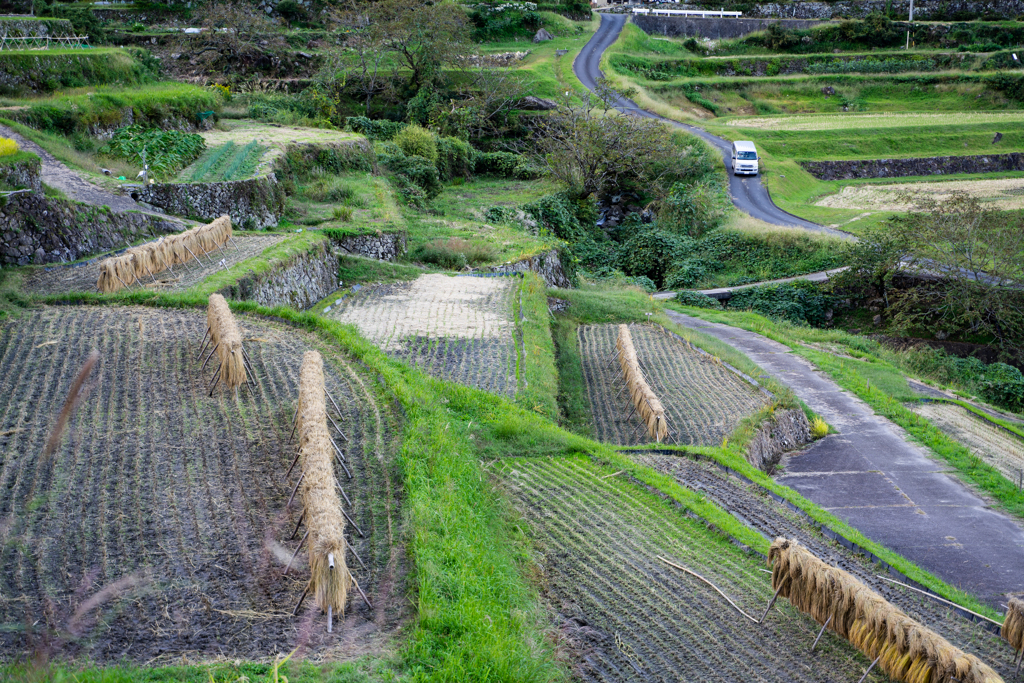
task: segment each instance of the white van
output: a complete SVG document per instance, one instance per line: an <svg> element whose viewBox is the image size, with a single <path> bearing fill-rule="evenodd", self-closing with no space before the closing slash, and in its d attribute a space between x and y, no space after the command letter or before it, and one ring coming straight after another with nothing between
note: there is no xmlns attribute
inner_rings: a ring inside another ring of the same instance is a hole
<svg viewBox="0 0 1024 683"><path fill-rule="evenodd" d="M755 147L753 143L749 141L737 141L732 144L732 167L735 175L747 174L752 175L757 175L759 170L758 163L758 155Z"/></svg>

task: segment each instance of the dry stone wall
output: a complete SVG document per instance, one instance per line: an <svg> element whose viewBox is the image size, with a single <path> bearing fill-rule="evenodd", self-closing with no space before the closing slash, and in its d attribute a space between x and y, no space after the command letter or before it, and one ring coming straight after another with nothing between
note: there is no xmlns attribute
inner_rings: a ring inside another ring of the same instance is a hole
<svg viewBox="0 0 1024 683"><path fill-rule="evenodd" d="M884 13L894 17L907 18L909 11L910 0L848 0L835 2L760 2L746 12L745 16L827 20L843 18L862 18L874 13ZM940 20L984 18L1014 19L1024 14L1024 0L914 0L914 20Z"/></svg>
<svg viewBox="0 0 1024 683"><path fill-rule="evenodd" d="M158 208L170 214L211 221L222 215L230 215L234 224L243 229L265 229L276 225L283 214L285 206L285 194L274 174L246 180L209 183L162 183L150 185L128 185L124 186L133 199Z"/></svg>
<svg viewBox="0 0 1024 683"><path fill-rule="evenodd" d="M964 156L950 156L921 158L830 161L810 161L800 162L802 167L817 178L823 180L839 180L848 179L902 177L957 174L970 174L1024 170L1024 153L1010 153L1008 154Z"/></svg>
<svg viewBox="0 0 1024 683"><path fill-rule="evenodd" d="M490 268L491 272L509 274L530 271L537 273L549 287L566 288L572 287L572 283L566 273L560 260L558 250L551 250L532 257Z"/></svg>
<svg viewBox="0 0 1024 683"><path fill-rule="evenodd" d="M766 30L770 25L780 24L787 29L807 29L823 22L819 20L785 20L762 18L710 18L675 16L632 15L631 19L644 33L663 35L671 37L701 37L716 40L738 38L757 31Z"/></svg>
<svg viewBox="0 0 1024 683"><path fill-rule="evenodd" d="M0 182L12 189L28 189L34 192L42 192L42 186L40 174L41 164L39 157L33 156L13 163L0 166Z"/></svg>
<svg viewBox="0 0 1024 683"><path fill-rule="evenodd" d="M780 461L783 453L793 450L811 441L810 425L804 412L799 409L777 410L776 412L762 424L748 445L747 458L750 463L769 474Z"/></svg>
<svg viewBox="0 0 1024 683"><path fill-rule="evenodd" d="M335 240L340 249L347 254L386 261L394 261L400 256L405 254L407 250L407 235L403 232L384 233L346 236Z"/></svg>

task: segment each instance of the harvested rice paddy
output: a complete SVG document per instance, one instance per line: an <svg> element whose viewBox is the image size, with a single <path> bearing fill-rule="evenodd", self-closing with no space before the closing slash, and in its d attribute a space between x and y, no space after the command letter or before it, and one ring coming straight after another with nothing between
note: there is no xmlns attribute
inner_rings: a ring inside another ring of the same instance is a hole
<svg viewBox="0 0 1024 683"><path fill-rule="evenodd" d="M664 407L671 442L686 445L718 445L738 424L741 419L763 407L767 397L756 388L714 358L698 351L659 327L646 325L630 325L631 331L638 358L651 388ZM645 443L649 440L635 414L630 416L632 409L628 395L622 389L619 366L614 357L618 325L587 325L578 327L578 341L586 385L594 419L595 436L598 440L621 445Z"/></svg>
<svg viewBox="0 0 1024 683"><path fill-rule="evenodd" d="M950 126L985 124L1000 124L1017 125L1024 124L1024 112L1016 111L1006 112L952 112L932 113L910 112L892 112L861 114L838 114L774 117L740 118L730 120L725 124L731 127L770 130L801 131L822 130L845 130L867 128L892 128Z"/></svg>
<svg viewBox="0 0 1024 683"><path fill-rule="evenodd" d="M813 655L809 653L818 626L781 600L761 627L749 622L708 585L660 560L660 556L700 574L724 592L745 612L759 617L773 592L761 556L737 548L699 521L685 516L664 500L626 480L578 458L522 458L503 461L497 477L529 524L546 591L545 597L563 649L567 651L578 678L584 681L837 681L857 681L870 663L844 642L827 633Z"/></svg>
<svg viewBox="0 0 1024 683"><path fill-rule="evenodd" d="M965 192L979 200L984 208L996 210L1011 210L1024 209L1024 178L1001 178L1002 179L955 180L936 182L913 182L896 184L876 185L859 184L843 187L838 193L826 196L816 202L815 206L839 209L850 209L876 211L906 211L912 209L914 204L902 198L900 194L909 193L940 202L949 199L954 192Z"/></svg>
<svg viewBox="0 0 1024 683"><path fill-rule="evenodd" d="M728 511L767 539L773 540L778 537L796 538L819 558L852 574L913 618L940 634L956 646L979 657L1008 681L1012 679L1014 653L998 636L954 613L944 604L892 583L888 572L859 555L824 537L818 527L801 514L768 496L760 487L728 474L715 464L682 455L668 455L651 452L632 452L630 456L639 463L672 477L682 486L698 492ZM839 641L832 633L827 636Z"/></svg>
<svg viewBox="0 0 1024 683"><path fill-rule="evenodd" d="M912 408L918 415L926 418L948 435L965 446L984 461L998 470L1012 482L1019 482L1024 466L1024 440L1017 436L975 415L961 406L939 402L915 404Z"/></svg>
<svg viewBox="0 0 1024 683"><path fill-rule="evenodd" d="M413 281L369 286L342 301L325 314L342 322L354 324L360 332L387 353L434 376L507 396L513 396L517 389L517 332L512 308L521 281L515 277L480 277L425 274Z"/></svg>
<svg viewBox="0 0 1024 683"><path fill-rule="evenodd" d="M314 653L341 659L380 651L405 610L404 560L395 538L400 521L391 453L392 418L361 370L314 337L287 327L243 316L236 318L255 371L255 398L243 390L238 401L220 386L207 396L212 367L201 376L197 356L207 320L202 312L126 307L67 307L36 308L0 325L0 385L0 536L0 660L11 660L41 638L58 637L61 654L99 662L161 662L204 659L261 659L306 642ZM350 532L350 539L367 569L350 559L353 572L374 605L372 612L354 595L342 623L328 636L324 619L308 599L297 617L290 616L310 575L304 552L284 579L281 572L298 541L289 539L302 511L285 506L297 476L284 477L296 447L289 439L303 352L316 348L325 358L326 386L340 406L331 412L350 441L339 440L353 477L337 472L352 505L345 508L366 537ZM101 355L59 448L49 460L39 457L75 374L92 348Z"/></svg>
<svg viewBox="0 0 1024 683"><path fill-rule="evenodd" d="M145 288L156 291L179 292L198 284L214 273L256 256L288 237L287 235L243 235L235 234L227 247L202 257L202 266L194 260L184 267L178 266L155 274L155 278L147 278L138 284ZM77 291L95 291L100 272L100 262L110 254L98 256L80 264L34 269L24 274L24 289L32 293L46 295ZM133 285L133 289L137 289L139 285Z"/></svg>

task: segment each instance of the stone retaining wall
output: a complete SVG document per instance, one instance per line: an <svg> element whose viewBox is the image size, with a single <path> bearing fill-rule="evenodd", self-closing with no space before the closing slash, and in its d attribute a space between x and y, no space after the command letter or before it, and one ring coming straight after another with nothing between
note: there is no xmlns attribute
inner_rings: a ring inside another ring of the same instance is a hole
<svg viewBox="0 0 1024 683"><path fill-rule="evenodd" d="M795 449L811 440L810 425L804 412L800 409L776 410L773 417L765 421L747 446L747 458L750 463L763 471L770 473L780 461L783 453Z"/></svg>
<svg viewBox="0 0 1024 683"><path fill-rule="evenodd" d="M716 40L742 37L754 32L765 30L772 24L780 24L787 29L807 29L823 22L816 20L797 20L757 18L708 18L676 16L632 15L631 20L645 33L669 36L702 37Z"/></svg>
<svg viewBox="0 0 1024 683"><path fill-rule="evenodd" d="M13 189L29 189L34 192L42 192L42 186L40 174L41 170L41 161L38 156L32 155L33 157L0 166L0 182Z"/></svg>
<svg viewBox="0 0 1024 683"><path fill-rule="evenodd" d="M910 0L848 0L835 2L763 2L744 13L745 16L808 19L862 18L876 12L905 19L908 15ZM991 18L1014 19L1024 14L1024 0L914 0L914 20L936 20L969 19L985 17Z"/></svg>
<svg viewBox="0 0 1024 683"><path fill-rule="evenodd" d="M804 161L799 163L803 168L820 180L839 180L846 179L902 177L957 174L970 174L1024 170L1024 153L965 156L950 156L921 158L832 161Z"/></svg>
<svg viewBox="0 0 1024 683"><path fill-rule="evenodd" d="M234 225L242 229L263 229L277 225L285 207L285 195L274 174L246 180L209 183L161 183L150 185L124 185L132 198L158 208L170 214L210 221L224 214L230 215Z"/></svg>
<svg viewBox="0 0 1024 683"><path fill-rule="evenodd" d="M384 261L394 261L400 256L405 254L407 250L407 235L403 232L384 233L348 236L334 240L343 253Z"/></svg>
<svg viewBox="0 0 1024 683"><path fill-rule="evenodd" d="M14 266L71 261L94 254L119 248L142 237L162 233L178 232L182 225L147 214L136 212L114 213L106 207L97 207L68 200L49 198L40 192L10 195L0 209L0 266Z"/></svg>
<svg viewBox="0 0 1024 683"><path fill-rule="evenodd" d="M12 37L38 37L68 35L77 35L70 20L53 18L37 19L22 19L15 17L2 17L0 21L0 32Z"/></svg>
<svg viewBox="0 0 1024 683"><path fill-rule="evenodd" d="M500 266L492 266L489 270L496 273L514 273L530 271L537 273L549 287L567 288L572 287L572 283L566 273L560 260L558 251L554 249L543 253L514 262L504 264Z"/></svg>

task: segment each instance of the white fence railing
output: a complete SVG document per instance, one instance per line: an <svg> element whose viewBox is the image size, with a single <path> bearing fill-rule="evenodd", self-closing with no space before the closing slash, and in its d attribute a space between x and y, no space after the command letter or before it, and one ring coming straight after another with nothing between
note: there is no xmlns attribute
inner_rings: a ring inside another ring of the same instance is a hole
<svg viewBox="0 0 1024 683"><path fill-rule="evenodd" d="M12 37L5 35L0 35L0 50L49 49L53 48L76 49L89 48L88 42L89 36L46 36Z"/></svg>
<svg viewBox="0 0 1024 683"><path fill-rule="evenodd" d="M741 17L743 13L738 11L690 10L657 9L637 8L632 9L633 14L664 16L686 16L706 18L713 17Z"/></svg>

